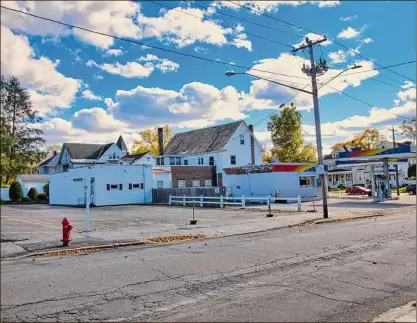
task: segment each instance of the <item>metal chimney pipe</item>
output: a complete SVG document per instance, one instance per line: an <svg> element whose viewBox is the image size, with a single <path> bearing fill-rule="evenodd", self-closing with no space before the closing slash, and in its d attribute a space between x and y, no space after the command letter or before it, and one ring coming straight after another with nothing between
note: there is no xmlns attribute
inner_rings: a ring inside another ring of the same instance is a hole
<svg viewBox="0 0 417 323"><path fill-rule="evenodd" d="M254 142L254 129L253 125L249 125L250 135L250 141L251 159L251 164L254 165L255 165L255 159Z"/></svg>
<svg viewBox="0 0 417 323"><path fill-rule="evenodd" d="M158 129L158 144L159 156L163 156L164 154L164 146L163 129L164 128L160 127Z"/></svg>

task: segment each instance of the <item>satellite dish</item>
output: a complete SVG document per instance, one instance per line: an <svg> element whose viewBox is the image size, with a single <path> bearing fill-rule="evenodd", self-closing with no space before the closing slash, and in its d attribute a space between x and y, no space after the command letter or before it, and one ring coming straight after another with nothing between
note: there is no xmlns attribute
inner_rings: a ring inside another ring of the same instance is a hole
<svg viewBox="0 0 417 323"><path fill-rule="evenodd" d="M271 163L273 164L277 164L278 163L278 159L276 157L272 157L271 159Z"/></svg>

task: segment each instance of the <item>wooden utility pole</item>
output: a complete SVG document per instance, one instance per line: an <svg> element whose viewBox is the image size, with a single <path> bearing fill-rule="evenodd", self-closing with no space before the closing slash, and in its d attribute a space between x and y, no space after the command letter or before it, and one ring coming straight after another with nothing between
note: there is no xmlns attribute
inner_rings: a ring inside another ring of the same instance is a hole
<svg viewBox="0 0 417 323"><path fill-rule="evenodd" d="M397 196L400 196L399 187L399 180L398 164L395 164L395 170L396 182ZM393 127L388 129L388 130L392 131L393 143L394 149L396 146L395 133L397 130Z"/></svg>
<svg viewBox="0 0 417 323"><path fill-rule="evenodd" d="M317 75L321 75L325 73L328 69L326 61L321 59L319 61L316 65L314 58L313 47L318 44L327 41L326 36L322 39L313 42L307 37L305 38L306 43L298 47L293 49L293 53L302 50L308 49L310 58L310 67L303 65L302 69L304 73L311 77L314 109L315 122L316 132L316 139L319 163L321 168L321 180L323 200L323 217L328 218L327 188L327 183L324 168L324 161L322 149L321 128L319 109L318 97L317 80Z"/></svg>

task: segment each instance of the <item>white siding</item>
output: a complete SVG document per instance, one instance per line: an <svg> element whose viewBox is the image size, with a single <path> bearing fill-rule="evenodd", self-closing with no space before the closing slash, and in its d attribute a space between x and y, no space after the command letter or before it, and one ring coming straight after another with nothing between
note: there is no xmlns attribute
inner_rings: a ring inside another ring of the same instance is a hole
<svg viewBox="0 0 417 323"><path fill-rule="evenodd" d="M153 188L158 188L158 181L162 181L163 183L163 188L171 188L172 186L172 175L169 173L154 173L153 176Z"/></svg>
<svg viewBox="0 0 417 323"><path fill-rule="evenodd" d="M129 204L144 203L152 203L152 166L140 165L135 166L131 165L127 166L117 165L96 165L96 166L77 168L61 174L55 174L50 177L50 204L75 205L82 203L84 196L84 182L74 181L74 179L81 178L94 178L93 190L94 194L93 202L96 206ZM107 190L107 184L122 184L122 189L114 190ZM140 184L143 183L143 189L129 189L129 184Z"/></svg>
<svg viewBox="0 0 417 323"><path fill-rule="evenodd" d="M139 159L135 160L132 164L133 165L140 165L144 164L149 165L153 165L155 164L154 157L152 154L148 153L147 154L143 156Z"/></svg>
<svg viewBox="0 0 417 323"><path fill-rule="evenodd" d="M236 175L228 175L223 172L223 182L228 195L239 196L243 195L248 196L266 196L269 194L273 195L275 190L280 190L280 197L297 197L298 194L304 197L321 196L321 187L301 188L299 180L301 176L315 176L315 172L296 173L298 172L272 172L270 173L260 173Z"/></svg>
<svg viewBox="0 0 417 323"><path fill-rule="evenodd" d="M71 158L68 152L67 148L66 147L62 153L61 164L68 164L70 162Z"/></svg>
<svg viewBox="0 0 417 323"><path fill-rule="evenodd" d="M113 143L107 150L98 160L98 162L105 162L109 160L110 159L114 160L115 159L109 157L113 157L115 153L117 161L119 159L120 159L125 156L125 154L117 145Z"/></svg>

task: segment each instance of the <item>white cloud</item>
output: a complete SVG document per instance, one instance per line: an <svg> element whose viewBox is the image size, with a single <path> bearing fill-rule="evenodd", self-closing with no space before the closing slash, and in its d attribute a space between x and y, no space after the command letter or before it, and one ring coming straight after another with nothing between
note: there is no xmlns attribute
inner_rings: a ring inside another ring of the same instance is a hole
<svg viewBox="0 0 417 323"><path fill-rule="evenodd" d="M76 25L80 25L86 28L115 35L115 36L136 38L140 32L140 28L135 24L132 18L139 10L140 6L137 2L125 1L120 2L110 1L47 1L7 1L7 6L16 9L35 14L44 15L48 12L48 17L53 19L71 23ZM98 47L106 49L112 46L114 42L113 38L107 37L76 29L71 30L65 27L42 20L30 18L21 14L2 9L1 12L1 24L10 28L25 32L31 35L50 36L66 36L72 33L78 38L83 41Z"/></svg>
<svg viewBox="0 0 417 323"><path fill-rule="evenodd" d="M369 38L367 38L363 40L361 41L366 44L374 42L374 40L373 39L368 37Z"/></svg>
<svg viewBox="0 0 417 323"><path fill-rule="evenodd" d="M349 39L357 37L361 34L361 31L359 30L357 30L351 27L348 27L340 32L337 36L337 38L345 39Z"/></svg>
<svg viewBox="0 0 417 323"><path fill-rule="evenodd" d="M106 55L109 56L120 56L124 54L124 52L120 49L110 49L106 51Z"/></svg>
<svg viewBox="0 0 417 323"><path fill-rule="evenodd" d="M402 88L407 89L409 88L416 87L415 83L412 82L407 80L408 81L405 81L403 86L402 87Z"/></svg>
<svg viewBox="0 0 417 323"><path fill-rule="evenodd" d="M174 72L178 70L180 66L178 63L172 61L165 58L160 58L155 55L151 54L147 54L146 56L143 56L138 59L140 61L147 62L149 62L145 65L149 67L151 66L159 70L164 73L169 72Z"/></svg>
<svg viewBox="0 0 417 323"><path fill-rule="evenodd" d="M232 43L238 48L245 48L249 51L252 51L252 44L247 38L246 34L239 34L233 41Z"/></svg>
<svg viewBox="0 0 417 323"><path fill-rule="evenodd" d="M335 63L334 64L346 62L347 58L347 57L346 53L342 50L338 50L337 52L330 52L328 55L331 61L331 63Z"/></svg>
<svg viewBox="0 0 417 323"><path fill-rule="evenodd" d="M42 56L36 59L34 51L30 45L27 37L13 34L10 30L5 27L1 26L1 69L3 74L16 77L29 92L35 109L39 111L42 115L53 112L58 108L69 108L77 93L81 84L79 80L67 77L57 71L57 62L53 62L49 58Z"/></svg>
<svg viewBox="0 0 417 323"><path fill-rule="evenodd" d="M416 100L416 89L414 88L408 88L408 89L404 91L400 91L398 94L398 97L403 101L412 100Z"/></svg>
<svg viewBox="0 0 417 323"><path fill-rule="evenodd" d="M126 124L120 121L116 120L113 116L109 114L103 109L98 107L93 108L80 110L75 113L72 119L72 125L77 128L85 130L91 132L98 132L117 131L121 130L126 127Z"/></svg>
<svg viewBox="0 0 417 323"><path fill-rule="evenodd" d="M354 15L350 16L342 16L340 17L340 21L346 22L350 21L349 22L358 17L356 16L358 15Z"/></svg>
<svg viewBox="0 0 417 323"><path fill-rule="evenodd" d="M341 2L339 1L319 1L318 4L319 2L319 6L320 8L333 7L339 5L340 5Z"/></svg>
<svg viewBox="0 0 417 323"><path fill-rule="evenodd" d="M305 44L305 38L309 38L309 40L314 41L312 42L325 38L321 35L320 35L313 33L307 33L303 38L303 40L298 43L294 44L293 47L298 47ZM327 46L333 43L329 40L326 40L319 45L323 46Z"/></svg>
<svg viewBox="0 0 417 323"><path fill-rule="evenodd" d="M128 91L122 90L118 90L116 94L116 102L110 99L106 101L107 105L112 107L112 112L115 117L121 120L137 125L148 125L159 124L167 122L174 126L185 127L190 127L203 124L213 124L215 121L228 119L235 120L241 119L247 116L240 111L241 106L240 96L236 89L230 86L220 89L208 84L197 82L193 82L184 85L179 91L168 90L159 88L148 88L140 86Z"/></svg>
<svg viewBox="0 0 417 323"><path fill-rule="evenodd" d="M99 96L95 94L90 90L84 90L82 93L82 97L89 100L102 100L102 97Z"/></svg>
<svg viewBox="0 0 417 323"><path fill-rule="evenodd" d="M103 63L105 64L97 64L94 60L90 60L85 64L90 67L97 67L104 71L105 71L111 74L118 75L128 78L145 78L149 76L154 70L153 66L144 66L136 62L128 62L124 65L117 62L113 64Z"/></svg>

